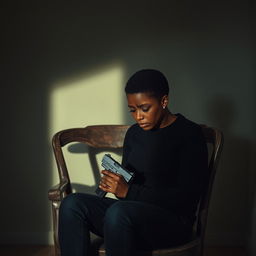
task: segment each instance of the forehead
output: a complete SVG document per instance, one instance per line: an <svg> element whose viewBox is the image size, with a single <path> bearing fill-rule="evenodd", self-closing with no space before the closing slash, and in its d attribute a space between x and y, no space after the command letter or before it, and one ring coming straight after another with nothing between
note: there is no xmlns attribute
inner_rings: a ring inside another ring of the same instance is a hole
<svg viewBox="0 0 256 256"><path fill-rule="evenodd" d="M135 106L137 106L145 104L153 104L158 103L158 101L155 97L151 96L147 93L133 93L131 94L127 94L127 101L129 106L137 105Z"/></svg>

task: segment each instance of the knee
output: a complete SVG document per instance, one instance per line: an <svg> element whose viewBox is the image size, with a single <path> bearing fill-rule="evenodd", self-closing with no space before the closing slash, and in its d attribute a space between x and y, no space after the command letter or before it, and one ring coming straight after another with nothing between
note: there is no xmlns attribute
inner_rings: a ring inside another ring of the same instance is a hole
<svg viewBox="0 0 256 256"><path fill-rule="evenodd" d="M61 201L59 212L60 216L70 216L74 214L75 212L79 212L80 207L80 203L79 194L73 193L71 194L70 194Z"/></svg>
<svg viewBox="0 0 256 256"><path fill-rule="evenodd" d="M104 220L104 223L113 227L118 227L116 226L124 224L127 225L131 225L131 216L129 213L129 209L126 204L126 202L119 201L109 207L106 212Z"/></svg>

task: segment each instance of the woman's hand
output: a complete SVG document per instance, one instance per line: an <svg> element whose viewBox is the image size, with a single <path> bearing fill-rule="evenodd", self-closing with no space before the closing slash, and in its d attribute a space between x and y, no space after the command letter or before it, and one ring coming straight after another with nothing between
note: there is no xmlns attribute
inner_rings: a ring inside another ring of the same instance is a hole
<svg viewBox="0 0 256 256"><path fill-rule="evenodd" d="M103 176L101 179L99 186L103 191L112 193L116 195L118 197L123 198L126 196L129 187L127 183L121 175L105 170L104 170L100 172L104 175Z"/></svg>

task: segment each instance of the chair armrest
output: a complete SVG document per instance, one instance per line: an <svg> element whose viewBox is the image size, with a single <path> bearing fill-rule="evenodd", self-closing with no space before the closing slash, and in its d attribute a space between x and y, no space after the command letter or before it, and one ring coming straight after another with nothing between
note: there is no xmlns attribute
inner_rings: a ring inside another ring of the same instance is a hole
<svg viewBox="0 0 256 256"><path fill-rule="evenodd" d="M66 181L68 180L63 180L62 182L56 185L49 189L48 194L48 196L49 200L54 201L61 201L63 198L63 194L70 194L71 192L71 187L70 182Z"/></svg>

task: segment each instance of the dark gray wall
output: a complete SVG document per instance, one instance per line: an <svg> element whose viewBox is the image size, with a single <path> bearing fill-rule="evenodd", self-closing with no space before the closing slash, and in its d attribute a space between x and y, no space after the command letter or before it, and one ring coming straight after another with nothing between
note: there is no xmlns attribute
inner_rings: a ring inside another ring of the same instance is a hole
<svg viewBox="0 0 256 256"><path fill-rule="evenodd" d="M194 121L217 127L225 133L225 146L214 188L209 217L207 236L210 243L230 245L237 244L245 245L255 237L255 207L255 153L255 78L253 74L254 63L253 54L254 47L252 36L254 34L252 1L182 1L138 1L123 3L116 1L104 1L91 3L81 2L51 2L19 1L4 5L1 11L2 37L2 47L1 103L2 117L1 128L2 142L1 199L3 203L0 221L2 241L9 242L29 242L31 233L35 234L33 242L46 242L41 233L46 234L51 229L49 205L47 198L47 191L51 184L50 162L51 150L48 137L49 94L54 81L81 73L116 60L121 61L126 68L126 79L138 69L148 67L159 69L164 72L170 81L171 93L170 109L174 112L180 112ZM127 116L126 104L124 101L124 112L128 123L132 120ZM20 239L19 232L27 234Z"/></svg>

